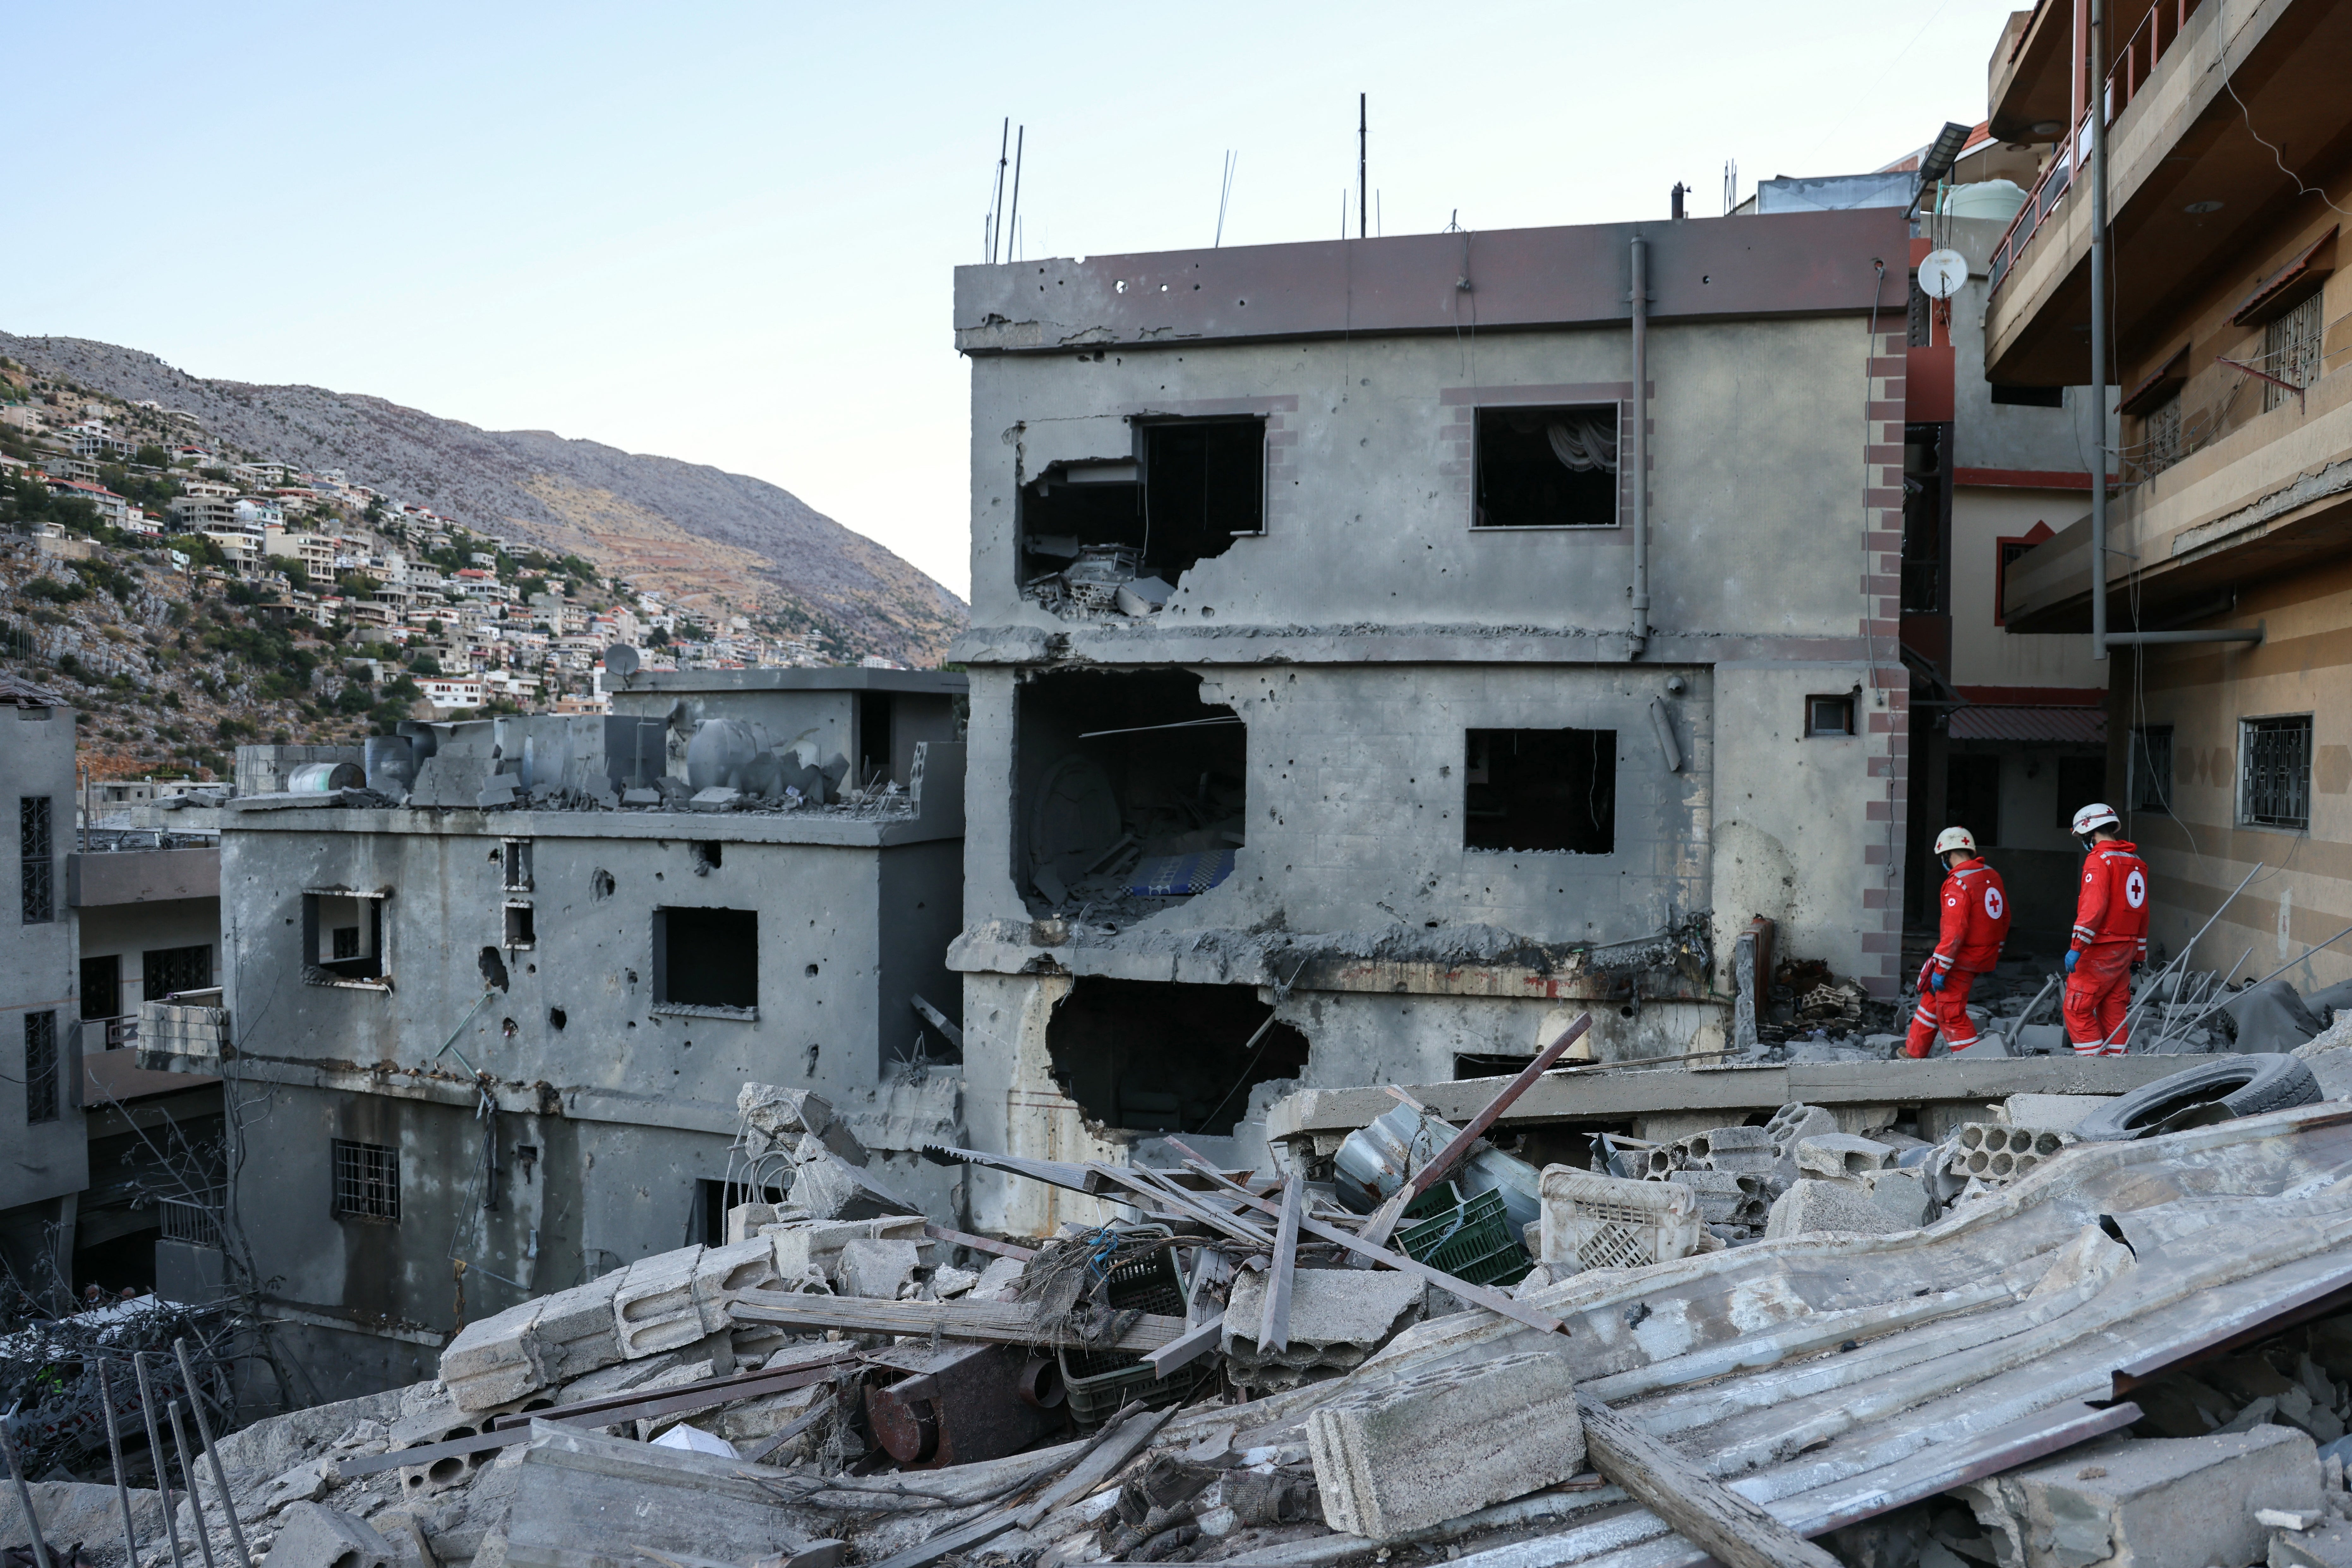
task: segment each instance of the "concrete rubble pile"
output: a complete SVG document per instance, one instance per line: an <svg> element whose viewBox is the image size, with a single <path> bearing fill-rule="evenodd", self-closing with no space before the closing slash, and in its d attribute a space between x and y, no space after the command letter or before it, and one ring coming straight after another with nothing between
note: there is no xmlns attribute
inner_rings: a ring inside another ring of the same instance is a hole
<svg viewBox="0 0 2352 1568"><path fill-rule="evenodd" d="M679 1248L466 1327L446 1347L435 1382L266 1420L216 1444L246 1549L284 1568L599 1568L605 1563L806 1565L1196 1561L1311 1568L1417 1550L1487 1568L1694 1568L1709 1559L1911 1568L2352 1566L2352 1110L2298 1088L2296 1102L2237 1116L2216 1061L2117 1100L2021 1095L1936 1142L1827 1131L1809 1108L1636 1151L1595 1138L1596 1172L1557 1163L1533 1173L1538 1215L1516 1228L1485 1129L1509 1092L1433 1149L1422 1133L1275 1173L1221 1171L1171 1136L1170 1168L1039 1161L940 1147L932 1155L1114 1202L1122 1217L1018 1243L946 1231L910 1211L842 1218L827 1182L857 1165L823 1101L748 1088L749 1141L795 1168L783 1202L738 1206L722 1246ZM201 1529L220 1560L243 1567L208 1468L173 1513L185 1557ZM34 1501L102 1568L110 1488ZM132 1503L144 1565L172 1562L153 1493ZM822 1216L799 1202L805 1173L824 1190Z"/></svg>

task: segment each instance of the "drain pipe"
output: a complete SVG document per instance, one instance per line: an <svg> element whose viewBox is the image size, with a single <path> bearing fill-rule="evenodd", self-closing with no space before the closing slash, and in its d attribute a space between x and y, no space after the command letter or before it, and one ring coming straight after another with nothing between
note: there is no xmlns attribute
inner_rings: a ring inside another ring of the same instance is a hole
<svg viewBox="0 0 2352 1568"><path fill-rule="evenodd" d="M2108 657L2107 597L2108 450L2106 446L2107 338L2106 310L2107 175L2105 122L2105 96L2103 0L2089 0L2087 38L2091 133L2092 207L2089 259L2091 277L2091 412L2095 426L2091 523L2092 574L2092 656L2102 662ZM2080 154L2079 136L2069 149L2070 159Z"/></svg>
<svg viewBox="0 0 2352 1568"><path fill-rule="evenodd" d="M1646 241L1638 232L1631 239L1631 350L1633 393L1631 464L1633 468L1633 567L1629 660L1641 658L1650 630L1648 451L1647 386L1647 346L1648 306L1646 275Z"/></svg>

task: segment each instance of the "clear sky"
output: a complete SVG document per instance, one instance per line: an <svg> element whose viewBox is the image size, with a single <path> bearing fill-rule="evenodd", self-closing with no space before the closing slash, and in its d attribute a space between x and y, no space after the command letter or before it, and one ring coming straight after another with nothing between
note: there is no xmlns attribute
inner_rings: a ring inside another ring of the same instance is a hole
<svg viewBox="0 0 2352 1568"><path fill-rule="evenodd" d="M1334 236L1355 176L1357 91L1370 92L1379 225L1389 234L1661 217L1678 178L1699 216L1719 213L1725 161L1737 159L1743 196L1758 177L1869 169L1918 146L1945 121L1983 118L1987 61L2012 0L1785 0L1780 4L1215 4L1067 6L523 4L50 5L0 0L17 150L0 285L0 329L99 339L153 352L193 374L363 392L492 428L541 428L759 475L904 554L961 595L967 584L967 382L950 340L951 268L978 259L1003 116L1028 128L1020 206L1024 254L1081 256L1209 244L1226 151L1240 154L1223 240L1244 246Z"/></svg>

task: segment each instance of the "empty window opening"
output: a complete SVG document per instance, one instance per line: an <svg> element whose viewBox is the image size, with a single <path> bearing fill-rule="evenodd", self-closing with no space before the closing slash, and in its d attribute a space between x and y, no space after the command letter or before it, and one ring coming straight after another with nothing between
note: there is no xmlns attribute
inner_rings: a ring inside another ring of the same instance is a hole
<svg viewBox="0 0 2352 1568"><path fill-rule="evenodd" d="M1617 738L1614 730L1473 730L1466 732L1463 844L1469 849L1608 855L1613 852Z"/></svg>
<svg viewBox="0 0 2352 1568"><path fill-rule="evenodd" d="M1169 589L1199 561L1223 554L1236 538L1263 533L1265 515L1265 436L1262 417L1151 421L1137 428L1135 459L1053 465L1020 491L1023 595L1063 612L1148 614L1164 601Z"/></svg>
<svg viewBox="0 0 2352 1568"><path fill-rule="evenodd" d="M336 1219L397 1224L401 1216L398 1151L388 1147L338 1139L332 1142L332 1215Z"/></svg>
<svg viewBox="0 0 2352 1568"><path fill-rule="evenodd" d="M504 946L509 949L532 947L535 943L534 910L530 904L508 904L504 910Z"/></svg>
<svg viewBox="0 0 2352 1568"><path fill-rule="evenodd" d="M304 962L306 976L312 984L378 981L383 974L383 900L336 890L320 890L304 893Z"/></svg>
<svg viewBox="0 0 2352 1568"><path fill-rule="evenodd" d="M861 788L870 782L881 782L892 776L893 742L891 719L893 704L889 693L866 692L859 694L857 710L857 742L859 759L856 781Z"/></svg>
<svg viewBox="0 0 2352 1568"><path fill-rule="evenodd" d="M1474 526L1489 528L1614 526L1618 522L1620 409L1616 403L1592 405L1479 409L1475 417L1475 467Z"/></svg>
<svg viewBox="0 0 2352 1568"><path fill-rule="evenodd" d="M26 924L45 923L54 920L54 812L50 796L26 796L19 801L21 921Z"/></svg>
<svg viewBox="0 0 2352 1568"><path fill-rule="evenodd" d="M1199 678L1181 670L1058 674L1025 684L1019 693L1020 807L1015 876L1030 895L1049 909L1077 903L1140 914L1216 886L1230 876L1245 837L1247 731L1229 708L1202 702Z"/></svg>
<svg viewBox="0 0 2352 1568"><path fill-rule="evenodd" d="M1946 426L1932 423L1906 426L1902 482L1902 530L1900 546L1900 605L1905 614L1940 614L1948 612L1950 493L1943 458Z"/></svg>
<svg viewBox="0 0 2352 1568"><path fill-rule="evenodd" d="M37 1124L60 1120L58 1056L55 1010L25 1013L23 1070L26 1123Z"/></svg>
<svg viewBox="0 0 2352 1568"><path fill-rule="evenodd" d="M2053 826L2062 831L2070 828L2074 814L2085 805L2106 797L2106 764L2104 755L2061 755L2056 762L2057 796Z"/></svg>
<svg viewBox="0 0 2352 1568"><path fill-rule="evenodd" d="M121 1015L121 955L86 956L80 961L79 992L81 1018L85 1020L110 1019Z"/></svg>
<svg viewBox="0 0 2352 1568"><path fill-rule="evenodd" d="M2170 813L2173 789L2173 729L2172 725L2135 727L2130 755L2130 809L2137 812Z"/></svg>
<svg viewBox="0 0 2352 1568"><path fill-rule="evenodd" d="M787 1200L787 1189L704 1178L697 1181L688 1231L705 1247L719 1247L729 1243L727 1218L734 1207L751 1204L783 1205ZM757 1232L739 1239L757 1239Z"/></svg>
<svg viewBox="0 0 2352 1568"><path fill-rule="evenodd" d="M2241 740L2241 820L2247 824L2301 829L2308 826L2313 729L2311 715L2242 720Z"/></svg>
<svg viewBox="0 0 2352 1568"><path fill-rule="evenodd" d="M689 845L690 857L695 873L700 877L720 868L723 862L723 850L721 841L717 840L691 841Z"/></svg>
<svg viewBox="0 0 2352 1568"><path fill-rule="evenodd" d="M1814 694L1805 698L1804 733L1808 738L1853 736L1855 731L1853 698L1849 694Z"/></svg>
<svg viewBox="0 0 2352 1568"><path fill-rule="evenodd" d="M529 891L532 889L532 842L527 839L508 839L503 843L503 885L507 891Z"/></svg>
<svg viewBox="0 0 2352 1568"><path fill-rule="evenodd" d="M145 1000L164 1000L179 993L209 989L215 984L212 947L206 943L160 950L144 950L142 954L142 995Z"/></svg>
<svg viewBox="0 0 2352 1568"><path fill-rule="evenodd" d="M2030 386L2003 384L1990 384L1989 396L1993 405L2050 408L2062 408L2065 406L2065 388L2062 386Z"/></svg>
<svg viewBox="0 0 2352 1568"><path fill-rule="evenodd" d="M1942 827L1966 827L1979 847L1995 847L2004 842L2000 812L2001 758L1999 754L1952 753L1947 760L1946 806Z"/></svg>
<svg viewBox="0 0 2352 1568"><path fill-rule="evenodd" d="M1308 1060L1308 1041L1302 1032L1286 1023L1275 1023L1251 1046L1269 1015L1255 988L1118 980L1091 976L1079 978L1048 1021L1047 1042L1054 1077L1090 1121L1133 1131L1229 1135L1246 1110L1253 1084L1300 1077Z"/></svg>
<svg viewBox="0 0 2352 1568"><path fill-rule="evenodd" d="M758 1003L757 911L703 908L661 908L653 911L654 998L656 1011L701 1010L729 1016L753 1014Z"/></svg>

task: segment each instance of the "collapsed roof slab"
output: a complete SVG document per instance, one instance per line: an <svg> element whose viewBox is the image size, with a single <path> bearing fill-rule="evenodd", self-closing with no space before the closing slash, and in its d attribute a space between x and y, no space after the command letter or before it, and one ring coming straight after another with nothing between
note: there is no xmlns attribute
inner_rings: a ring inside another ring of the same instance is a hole
<svg viewBox="0 0 2352 1568"><path fill-rule="evenodd" d="M1793 1102L1822 1106L1987 1103L2018 1094L2120 1095L2179 1071L2188 1059L2172 1054L2098 1058L2037 1058L1703 1066L1689 1068L1556 1071L1542 1078L1505 1111L1496 1124L1504 1127L1610 1122L1664 1112L1720 1111L1733 1121ZM1398 1103L1387 1086L1303 1089L1273 1105L1266 1131L1270 1140L1341 1137L1370 1122ZM1483 1109L1507 1079L1496 1077L1412 1087L1405 1091L1436 1114L1459 1123Z"/></svg>

